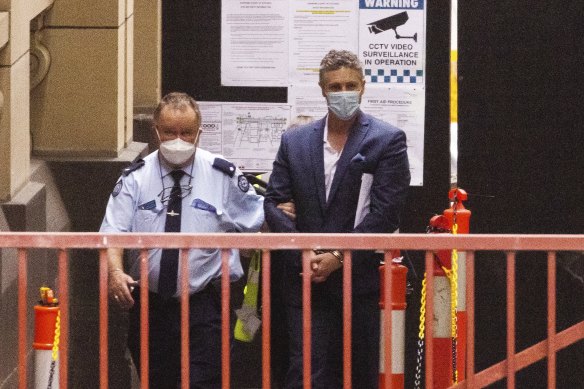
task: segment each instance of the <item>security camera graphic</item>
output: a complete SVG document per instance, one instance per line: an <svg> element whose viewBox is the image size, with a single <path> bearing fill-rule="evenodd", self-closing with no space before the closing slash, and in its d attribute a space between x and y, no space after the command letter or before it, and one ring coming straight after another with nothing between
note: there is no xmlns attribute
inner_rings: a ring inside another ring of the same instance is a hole
<svg viewBox="0 0 584 389"><path fill-rule="evenodd" d="M388 30L393 30L397 39L412 39L417 43L417 32L412 36L401 36L397 31L397 27L404 25L409 19L407 12L402 12L379 20L368 24L368 28L371 33L378 34L384 32Z"/></svg>

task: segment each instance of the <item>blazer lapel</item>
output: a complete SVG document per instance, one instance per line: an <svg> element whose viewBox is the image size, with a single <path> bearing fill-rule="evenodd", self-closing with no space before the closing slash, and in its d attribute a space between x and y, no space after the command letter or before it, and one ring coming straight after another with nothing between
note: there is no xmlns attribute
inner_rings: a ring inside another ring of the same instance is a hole
<svg viewBox="0 0 584 389"><path fill-rule="evenodd" d="M324 176L324 164L323 145L324 119L315 123L312 133L310 135L310 146L311 166L308 168L313 171L314 186L318 194L321 209L325 209L326 199L326 194Z"/></svg>
<svg viewBox="0 0 584 389"><path fill-rule="evenodd" d="M328 207L336 192L352 158L356 155L368 129L368 121L363 113L360 113L360 115L355 122L344 147L340 158L339 159L326 205Z"/></svg>

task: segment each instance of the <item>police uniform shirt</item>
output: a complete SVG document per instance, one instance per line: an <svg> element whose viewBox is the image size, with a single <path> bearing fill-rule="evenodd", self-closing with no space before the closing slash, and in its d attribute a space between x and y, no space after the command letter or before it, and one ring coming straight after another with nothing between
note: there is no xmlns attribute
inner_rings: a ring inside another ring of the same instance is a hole
<svg viewBox="0 0 584 389"><path fill-rule="evenodd" d="M196 152L194 165L188 165L182 169L185 173L181 180L181 186L187 186L191 177L192 192L182 199L181 232L194 233L238 232L258 232L264 220L263 207L263 197L258 195L239 170L232 164L218 156L198 148ZM100 231L106 233L133 232L159 233L164 231L168 208L162 203L160 195L164 188L171 188L173 184L171 169L160 163L157 150L146 157L142 166L121 177L110 197ZM221 276L221 251L215 247L207 249L191 249L189 253L189 284L190 294L201 290L211 281ZM160 266L161 248L149 249L149 289L155 293L158 289L158 281ZM238 250L232 248L230 256L230 280L235 281L243 275ZM131 249L129 274L135 279L140 278L139 252ZM179 267L177 286L180 285L182 275Z"/></svg>

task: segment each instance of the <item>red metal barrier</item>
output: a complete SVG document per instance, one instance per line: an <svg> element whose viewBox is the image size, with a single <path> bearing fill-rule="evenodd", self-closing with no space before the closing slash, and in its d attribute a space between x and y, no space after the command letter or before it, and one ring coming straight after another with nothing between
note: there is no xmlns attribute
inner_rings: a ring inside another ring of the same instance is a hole
<svg viewBox="0 0 584 389"><path fill-rule="evenodd" d="M405 361L405 322L407 275L407 268L400 263L399 253L391 252L385 254L384 264L380 266L380 307L381 311L380 320L380 366L379 389L403 389L405 384L405 373L404 369ZM391 275L386 278L386 267L391 268ZM385 305L388 300L390 304Z"/></svg>
<svg viewBox="0 0 584 389"><path fill-rule="evenodd" d="M112 247L141 249L141 277L143 284L142 292L141 365L141 388L148 388L148 360L147 249L152 247L185 249L214 247L223 249L222 316L224 324L229 322L229 306L230 286L227 275L226 250L233 247L263 250L263 297L269 302L270 249L300 249L304 250L333 248L345 251L345 265L343 277L346 290L350 290L351 259L349 250L376 249L388 252L393 249L426 251L425 262L427 275L426 354L426 387L431 389L433 372L432 353L433 342L432 331L434 277L432 272L434 251L456 248L467 252L467 290L466 297L468 318L466 376L456 387L480 388L506 377L510 389L515 386L515 372L544 358L548 358L548 388L555 388L555 356L558 351L584 338L584 321L557 333L555 327L556 296L555 291L555 251L584 251L584 235L469 235L415 234L217 234L130 234L108 235L93 233L0 233L0 248L18 248L18 309L19 327L18 358L19 388L27 389L27 370L26 357L31 345L27 344L27 311L32 308L26 306L27 248L57 249L59 270L58 285L61 311L60 388L66 389L68 385L69 308L68 261L67 250L80 248L100 250L100 309L107 313L107 268L103 263L106 249ZM474 271L475 251L496 250L507 252L507 359L481 372L474 372ZM548 251L548 338L518 353L515 350L515 300L515 251ZM269 338L270 310L266 309L262 312L263 326L262 358L264 362L262 376L263 388L270 388ZM100 388L107 388L107 315L100 312ZM347 293L344 297L344 341L350 345L351 313L351 295ZM222 331L223 357L223 376L229 378L229 325ZM184 329L188 318L187 288L181 284L182 300L181 322ZM182 350L183 378L188 376L187 349L183 343ZM350 346L343 349L345 370L351 371ZM304 281L304 305L309 309L311 284ZM304 329L310 333L310 311L306 310ZM348 373L345 377L345 388L352 387ZM305 358L305 368L310 372L310 359ZM229 381L224 378L222 387L229 388ZM305 351L309 351L311 342L305 342ZM306 379L305 387L310 388L310 380Z"/></svg>

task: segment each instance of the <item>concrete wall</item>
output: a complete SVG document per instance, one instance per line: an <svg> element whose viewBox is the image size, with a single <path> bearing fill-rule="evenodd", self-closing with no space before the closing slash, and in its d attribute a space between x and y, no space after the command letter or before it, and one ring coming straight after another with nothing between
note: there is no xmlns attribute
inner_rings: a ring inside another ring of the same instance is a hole
<svg viewBox="0 0 584 389"><path fill-rule="evenodd" d="M138 108L147 108L156 106L161 96L161 33L162 29L161 12L161 0L153 0L143 1L134 2L134 63L137 64L134 68L134 106Z"/></svg>
<svg viewBox="0 0 584 389"><path fill-rule="evenodd" d="M131 61L133 49L133 10L125 0L109 0L90 4L76 0L59 0L46 15L42 42L51 50L51 68L45 78L31 93L32 110L31 131L33 135L33 154L41 156L117 157L132 136L131 121L133 102Z"/></svg>
<svg viewBox="0 0 584 389"><path fill-rule="evenodd" d="M107 0L96 2L76 0L0 0L0 231L95 231L99 228L107 200L122 168L147 151L147 144L134 142L134 100L140 101L141 109L151 112L160 95L160 1ZM97 386L97 350L97 332L97 253L71 251L70 256L70 387L92 388ZM17 326L15 322L17 305L17 253L15 249L0 250L0 348L0 389L17 387ZM36 303L40 285L56 286L57 267L56 252L32 249L28 254L28 343L32 343L33 329L32 308ZM125 316L112 311L110 326L110 388L130 388L130 363L125 354L124 328ZM134 80L134 35L139 49L136 60L140 61L138 86ZM29 356L28 383L32 382L32 348ZM148 130L140 130L138 138L148 140Z"/></svg>
<svg viewBox="0 0 584 389"><path fill-rule="evenodd" d="M15 387L17 382L17 373L18 327L17 322L18 260L16 249L6 249L0 251L0 330L2 334L0 338L0 347L3 351L0 355L0 382L4 382L0 387ZM1 230L24 231L45 231L47 222L46 215L46 206L47 194L45 185L37 182L30 182L10 201L2 204L0 215L0 226ZM27 294L26 299L28 308L34 306L38 298L38 290L40 286L54 284L55 276L55 270L54 261L49 260L55 255L44 250L28 250L27 255ZM27 313L28 344L32 344L33 330L33 312L31 308ZM29 352L29 363L32 363L32 348Z"/></svg>

